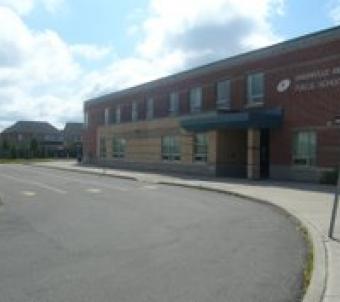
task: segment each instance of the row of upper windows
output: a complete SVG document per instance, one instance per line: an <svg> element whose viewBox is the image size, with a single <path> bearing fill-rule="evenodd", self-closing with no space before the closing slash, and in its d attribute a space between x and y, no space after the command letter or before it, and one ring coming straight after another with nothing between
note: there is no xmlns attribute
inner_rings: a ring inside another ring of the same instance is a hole
<svg viewBox="0 0 340 302"><path fill-rule="evenodd" d="M256 73L248 75L247 80L247 97L248 105L262 103L264 99L264 73ZM216 83L216 101L217 109L231 109L231 80L223 80ZM193 87L190 91L189 98L190 113L199 113L202 109L202 102L203 98L202 93L202 87ZM169 106L168 110L170 115L173 116L177 115L179 111L179 92L171 92L169 95ZM146 101L146 119L150 119L154 118L154 99L150 97ZM136 101L131 104L131 121L136 121L140 118L138 108L138 102ZM114 123L120 123L122 119L122 113L121 106L119 105L115 108L114 117ZM106 108L104 114L104 124L110 124L110 112L109 108ZM89 121L87 111L85 114L85 126L87 126Z"/></svg>

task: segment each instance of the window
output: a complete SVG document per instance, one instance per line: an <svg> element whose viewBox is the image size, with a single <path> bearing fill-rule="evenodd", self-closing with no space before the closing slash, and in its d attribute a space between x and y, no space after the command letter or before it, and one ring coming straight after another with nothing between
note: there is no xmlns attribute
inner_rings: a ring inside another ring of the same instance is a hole
<svg viewBox="0 0 340 302"><path fill-rule="evenodd" d="M166 137L162 137L162 159L167 160L180 160L180 148L179 137L173 136L164 136Z"/></svg>
<svg viewBox="0 0 340 302"><path fill-rule="evenodd" d="M85 111L84 118L84 127L87 128L88 128L89 124L89 115L87 111Z"/></svg>
<svg viewBox="0 0 340 302"><path fill-rule="evenodd" d="M121 121L121 108L119 104L116 108L116 123L120 123Z"/></svg>
<svg viewBox="0 0 340 302"><path fill-rule="evenodd" d="M137 121L138 117L138 104L135 102L132 103L131 117L132 121Z"/></svg>
<svg viewBox="0 0 340 302"><path fill-rule="evenodd" d="M179 96L177 92L172 92L171 94L170 92L169 105L169 111L170 115L177 115L179 110Z"/></svg>
<svg viewBox="0 0 340 302"><path fill-rule="evenodd" d="M202 89L201 87L197 87L190 90L190 112L192 113L199 112L201 111L202 103Z"/></svg>
<svg viewBox="0 0 340 302"><path fill-rule="evenodd" d="M262 103L264 98L264 74L262 73L258 73L249 75L248 76L247 80L248 104L257 103Z"/></svg>
<svg viewBox="0 0 340 302"><path fill-rule="evenodd" d="M104 117L105 125L108 125L109 123L109 108L105 108L105 112Z"/></svg>
<svg viewBox="0 0 340 302"><path fill-rule="evenodd" d="M208 157L208 139L206 134L196 134L194 138L194 160L197 161L201 161L206 162Z"/></svg>
<svg viewBox="0 0 340 302"><path fill-rule="evenodd" d="M126 144L126 140L122 138L113 138L112 143L112 156L115 158L123 158L125 155Z"/></svg>
<svg viewBox="0 0 340 302"><path fill-rule="evenodd" d="M216 102L218 110L219 109L230 109L230 80L223 80L225 81L221 81L217 82L217 87L216 85L217 93L217 98Z"/></svg>
<svg viewBox="0 0 340 302"><path fill-rule="evenodd" d="M152 119L154 115L154 102L153 98L148 98L147 100L146 107L147 105L146 112L146 118L148 119Z"/></svg>
<svg viewBox="0 0 340 302"><path fill-rule="evenodd" d="M293 164L300 166L314 166L316 163L316 133L313 131L299 131L294 134L293 141Z"/></svg>
<svg viewBox="0 0 340 302"><path fill-rule="evenodd" d="M99 154L100 158L105 158L106 156L106 141L105 137L101 137L100 139L99 146Z"/></svg>

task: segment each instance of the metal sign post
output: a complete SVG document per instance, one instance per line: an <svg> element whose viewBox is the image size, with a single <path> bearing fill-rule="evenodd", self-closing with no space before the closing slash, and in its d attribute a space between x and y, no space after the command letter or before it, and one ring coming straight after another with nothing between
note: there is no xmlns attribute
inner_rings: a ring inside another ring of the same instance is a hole
<svg viewBox="0 0 340 302"><path fill-rule="evenodd" d="M335 223L337 215L338 206L339 202L340 186L340 168L339 171L337 183L334 200L333 206L331 219L330 224L329 233L329 237L333 239L335 237L333 237L335 225Z"/></svg>

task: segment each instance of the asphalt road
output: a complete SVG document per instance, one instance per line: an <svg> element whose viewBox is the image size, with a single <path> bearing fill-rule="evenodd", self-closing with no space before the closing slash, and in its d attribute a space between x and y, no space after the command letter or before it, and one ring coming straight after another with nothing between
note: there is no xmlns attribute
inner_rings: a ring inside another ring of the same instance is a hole
<svg viewBox="0 0 340 302"><path fill-rule="evenodd" d="M210 302L249 302L298 301L301 297L302 277L306 251L305 243L295 224L286 216L270 207L218 193L130 181L101 176L95 176L20 165L0 165L0 191L4 204L0 209L0 302L87 302Z"/></svg>

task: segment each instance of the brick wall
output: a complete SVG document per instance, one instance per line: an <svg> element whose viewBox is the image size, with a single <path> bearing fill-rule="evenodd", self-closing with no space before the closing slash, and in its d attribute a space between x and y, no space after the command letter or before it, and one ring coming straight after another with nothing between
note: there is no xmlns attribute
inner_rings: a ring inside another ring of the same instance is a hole
<svg viewBox="0 0 340 302"><path fill-rule="evenodd" d="M177 118L166 118L148 121L141 121L133 123L128 123L112 126L100 126L98 129L97 137L106 137L106 143L107 157L98 162L111 166L124 168L128 168L133 164L139 163L136 168L152 170L160 170L169 169L169 165L173 165L178 170L183 170L183 172L195 173L215 175L216 153L216 132L212 132L208 133L209 146L208 151L208 163L195 163L195 167L189 168L193 163L193 134L188 133L181 129ZM161 147L161 137L168 135L179 136L181 147L181 159L178 161L166 161L162 160ZM117 159L112 157L112 141L113 137L120 138L125 138L127 141L126 150L124 159ZM97 159L99 156L99 147L97 147Z"/></svg>
<svg viewBox="0 0 340 302"><path fill-rule="evenodd" d="M340 85L336 86L308 91L301 91L295 88L299 83L295 83L295 77L300 74L340 66L340 39L338 40L296 51L287 49L284 53L267 57L259 60L250 58L241 64L218 69L212 72L188 74L185 79L166 81L161 80L156 84L150 85L151 89L145 89L145 93L131 93L118 98L113 97L104 102L92 103L84 106L90 115L90 125L84 136L85 153L95 154L96 148L96 129L103 124L103 111L108 107L113 113L117 105L122 105L122 122L127 124L112 126L111 132L119 131L124 127L138 130L142 123L130 124L131 118L131 101L139 101L139 119L145 119L145 99L150 96L154 98L155 107L154 112L156 119L161 118L155 124L168 132L174 126L178 131L178 125L169 125L168 113L169 99L169 93L173 91L179 92L180 106L179 116L189 114L189 90L196 86L203 86L203 111L215 110L216 90L215 85L217 81L227 78L231 80L231 98L232 110L245 110L246 104L246 79L248 73L260 71L265 73L265 107L282 107L284 111L284 119L282 128L270 131L270 156L271 164L278 166L290 166L292 162L292 134L298 129L314 129L318 135L317 163L321 167L334 167L339 161L339 128L330 127L329 123L336 115L340 115ZM278 83L284 79L290 79L293 84L284 92L280 93L276 90ZM138 145L142 146L141 152L147 153L146 149L148 144L141 141L130 142L138 151ZM148 131L147 127L153 125L153 122L149 122L142 126ZM149 145L157 145L156 139ZM213 144L211 148L217 148Z"/></svg>

